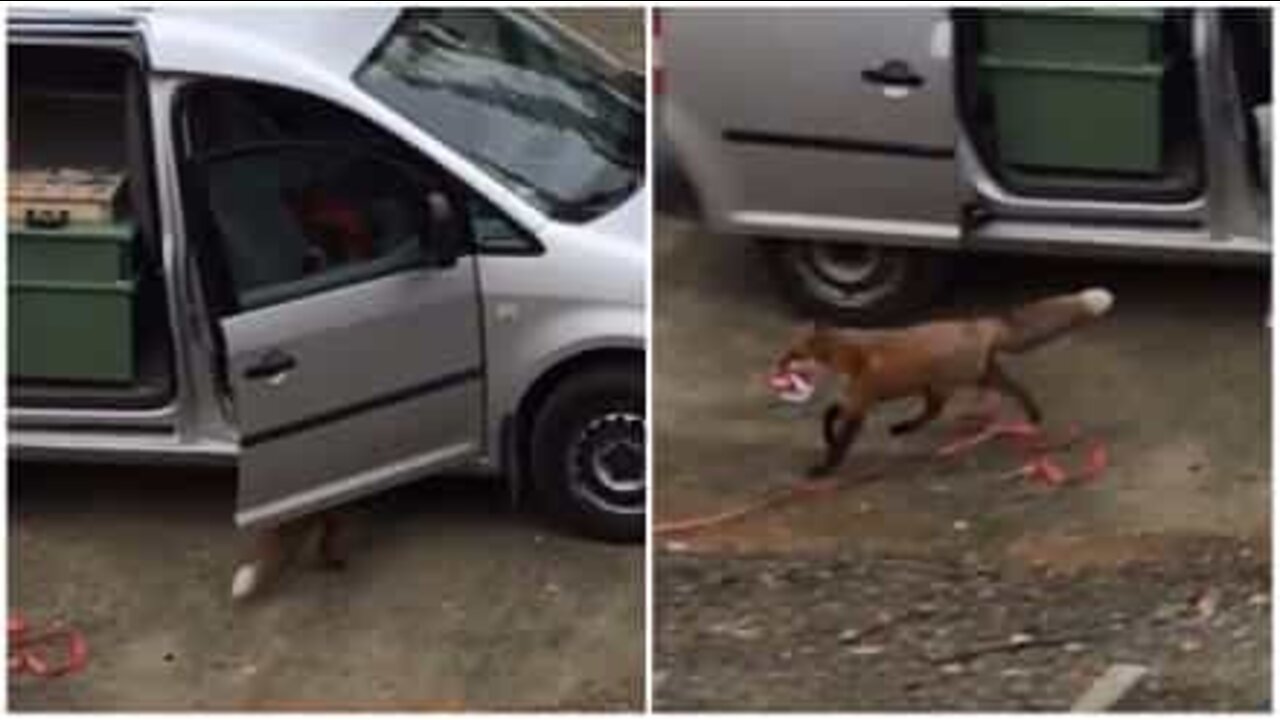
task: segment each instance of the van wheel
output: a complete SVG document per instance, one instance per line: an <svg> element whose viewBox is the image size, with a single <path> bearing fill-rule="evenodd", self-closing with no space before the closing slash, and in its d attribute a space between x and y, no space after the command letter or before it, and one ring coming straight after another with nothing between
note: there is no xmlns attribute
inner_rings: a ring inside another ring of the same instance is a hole
<svg viewBox="0 0 1280 720"><path fill-rule="evenodd" d="M863 244L771 240L764 243L771 265L784 293L804 313L840 324L872 325L894 321L929 304L937 295L945 279L950 261L943 253L927 250L883 247Z"/></svg>
<svg viewBox="0 0 1280 720"><path fill-rule="evenodd" d="M646 506L645 403L643 371L624 365L596 367L566 381L552 391L537 414L532 432L531 455L532 478L542 503L558 518L590 537L611 541L636 542L644 539Z"/></svg>

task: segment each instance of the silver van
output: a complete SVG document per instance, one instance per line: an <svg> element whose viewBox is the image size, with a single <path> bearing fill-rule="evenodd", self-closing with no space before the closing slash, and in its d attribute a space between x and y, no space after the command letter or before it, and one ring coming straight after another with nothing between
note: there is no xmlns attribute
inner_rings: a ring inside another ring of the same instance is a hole
<svg viewBox="0 0 1280 720"><path fill-rule="evenodd" d="M34 291L61 288L53 300L71 302L68 286L28 282L36 269L14 238L29 230L10 204L9 444L18 460L233 464L238 470L237 524L246 527L273 524L444 470L502 471L518 488L525 478L548 507L590 535L623 541L643 538L645 499L645 294L648 256L643 82L606 54L540 13L464 8L163 8L152 10L12 10L8 16L10 168L111 168L125 177L117 222L128 228L126 322L104 326L83 304L68 312ZM64 367L101 363L108 348L130 357L125 380L76 379ZM60 233L59 217L32 216L44 237Z"/></svg>
<svg viewBox="0 0 1280 720"><path fill-rule="evenodd" d="M668 159L692 188L703 219L718 232L763 239L786 292L808 312L856 323L890 320L931 300L956 253L985 250L1266 265L1270 254L1269 147L1271 21L1268 9L1046 8L774 9L663 9L654 30L660 120L659 173Z"/></svg>

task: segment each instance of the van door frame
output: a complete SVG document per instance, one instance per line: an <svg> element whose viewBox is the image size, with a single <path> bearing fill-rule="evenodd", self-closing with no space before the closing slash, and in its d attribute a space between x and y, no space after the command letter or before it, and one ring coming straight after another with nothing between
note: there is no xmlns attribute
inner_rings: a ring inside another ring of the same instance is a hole
<svg viewBox="0 0 1280 720"><path fill-rule="evenodd" d="M1203 22L1197 24L1195 42L1204 48L1204 61L1198 65L1200 84L1205 88L1201 98L1201 112L1206 131L1206 169L1212 180L1209 191L1209 227L1213 242L1224 243L1246 239L1270 243L1269 213L1254 202L1260 195L1253 186L1248 167L1246 124L1253 121L1247 115L1236 78L1233 58L1228 49L1221 8L1197 8L1196 18L1203 17ZM1262 195L1270 198L1270 190L1264 190Z"/></svg>
<svg viewBox="0 0 1280 720"><path fill-rule="evenodd" d="M1003 189L986 167L960 116L962 181L974 191L982 219L1012 218L1029 227L1038 222L1046 239L1056 226L1068 237L1071 223L1090 219L1104 224L1115 238L1130 237L1122 243L1135 253L1171 258L1182 256L1236 263L1264 257L1269 237L1265 208L1258 207L1248 170L1244 144L1244 111L1224 43L1222 21L1217 9L1195 8L1192 15L1192 56L1197 87L1197 111L1200 120L1204 186L1198 197L1182 203L1116 202L1103 199L1071 200L1017 196ZM1011 242L1025 249L1037 243L1030 238L1014 240L987 240L976 225L969 243L994 248ZM1070 241L1070 245L1090 244L1082 237Z"/></svg>
<svg viewBox="0 0 1280 720"><path fill-rule="evenodd" d="M1197 9L1192 15L1192 60L1197 83L1197 112L1200 116L1203 163L1203 186L1195 198L1177 202L1113 201L1102 198L1057 198L1022 195L1005 188L990 168L971 136L958 89L957 120L959 127L962 183L972 190L975 207L981 208L980 217L1008 217L1031 221L1040 220L1048 223L1073 221L1084 218L1130 223L1199 228L1209 237L1215 188L1211 145L1217 132L1205 109L1211 97L1206 81L1207 62L1215 50L1206 41L1204 13ZM958 73L965 64L957 60ZM969 49L957 46L957 54Z"/></svg>
<svg viewBox="0 0 1280 720"><path fill-rule="evenodd" d="M11 430L65 440L69 453L83 447L87 457L129 455L137 451L164 453L166 449L191 440L192 413L189 396L191 383L184 360L186 338L181 320L183 307L175 285L174 227L168 195L167 110L163 96L158 96L143 34L131 24L123 25L41 19L32 23L11 18L7 38L12 47L59 47L108 50L130 56L140 76L135 95L126 101L144 103L137 116L141 123L140 138L150 150L144 164L149 166L151 178L149 211L159 253L172 355L173 392L168 402L161 407L144 409L38 408L10 407L8 414ZM222 455L221 449L209 448L211 456Z"/></svg>

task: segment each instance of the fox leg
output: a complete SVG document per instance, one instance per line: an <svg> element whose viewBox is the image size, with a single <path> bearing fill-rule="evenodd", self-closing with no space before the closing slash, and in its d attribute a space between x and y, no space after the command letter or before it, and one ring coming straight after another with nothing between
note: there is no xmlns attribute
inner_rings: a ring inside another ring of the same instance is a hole
<svg viewBox="0 0 1280 720"><path fill-rule="evenodd" d="M843 418L842 424L836 431L832 442L827 444L826 452L823 461L809 468L806 474L811 478L817 478L828 474L837 468L842 462L861 428L863 422L862 417L856 418Z"/></svg>
<svg viewBox="0 0 1280 720"><path fill-rule="evenodd" d="M1014 399L1021 405L1029 420L1037 425L1041 422L1042 414L1037 404L1026 389L1010 377L993 357L989 362L983 384L998 390Z"/></svg>
<svg viewBox="0 0 1280 720"><path fill-rule="evenodd" d="M240 564L234 573L232 587L232 599L236 601L243 600L254 594L277 573L286 560L289 542L288 529L278 526L261 530L254 539L253 549L250 558Z"/></svg>
<svg viewBox="0 0 1280 720"><path fill-rule="evenodd" d="M915 417L900 422L890 426L889 433L895 436L913 432L938 417L946 404L948 396L933 389L929 389L922 396L925 404L921 412Z"/></svg>
<svg viewBox="0 0 1280 720"><path fill-rule="evenodd" d="M822 435L825 445L830 446L836 442L837 433L837 429L841 408L838 403L832 403L827 408L823 416Z"/></svg>
<svg viewBox="0 0 1280 720"><path fill-rule="evenodd" d="M855 400L845 405L834 405L828 408L824 416L824 439L826 443L824 459L819 463L809 468L806 474L811 478L817 478L827 474L836 469L843 461L863 425L865 410L862 402Z"/></svg>

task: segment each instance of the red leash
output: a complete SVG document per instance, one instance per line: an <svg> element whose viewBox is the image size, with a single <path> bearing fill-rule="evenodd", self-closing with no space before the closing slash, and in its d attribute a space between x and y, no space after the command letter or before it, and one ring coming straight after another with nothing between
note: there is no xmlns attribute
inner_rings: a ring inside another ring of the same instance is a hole
<svg viewBox="0 0 1280 720"><path fill-rule="evenodd" d="M806 496L824 494L837 489L837 483L831 481L821 482L799 480L778 488L772 489L743 504L718 513L661 523L654 523L653 534L657 536L697 532L715 526L735 521L755 512L782 505L790 501Z"/></svg>
<svg viewBox="0 0 1280 720"><path fill-rule="evenodd" d="M1010 441L1017 450L1033 454L1026 463L1001 477L1009 479L1025 479L1049 487L1058 487L1073 482L1085 482L1098 479L1108 466L1109 456L1105 444L1099 440L1092 441L1083 465L1076 472L1068 472L1057 461L1051 452L1071 446L1081 437L1080 427L1072 425L1066 439L1050 442L1043 429L1028 422L998 422L988 417L985 424L976 432L949 442L933 452L932 457L945 460L957 457L993 440L1002 439ZM807 480L799 480L768 491L747 502L718 513L654 524L653 531L654 537L697 532L739 520L752 513L779 506L793 500L823 495L838 488L840 483L830 481L819 483ZM864 480L882 475L884 471L874 471L860 478Z"/></svg>
<svg viewBox="0 0 1280 720"><path fill-rule="evenodd" d="M27 623L21 615L14 615L9 618L8 634L9 646L8 655L10 676L27 674L43 678L52 678L78 672L86 666L88 658L88 646L83 636L71 627L56 627L37 633L31 633ZM49 660L50 649L60 645L62 649L61 663ZM46 648L41 653L38 648Z"/></svg>
<svg viewBox="0 0 1280 720"><path fill-rule="evenodd" d="M1053 488L1075 481L1087 482L1097 479L1109 466L1109 454L1105 445L1101 440L1093 440L1081 467L1074 472L1068 472L1057 461L1051 451L1068 447L1081 438L1081 432L1078 426L1071 426L1067 439L1051 443L1041 428L1028 422L1013 422L1009 423L993 422L977 432L949 443L935 451L935 457L950 458L973 449L984 443L998 439L1009 439L1016 449L1033 454L1026 463L1003 476L1010 479L1024 478Z"/></svg>

